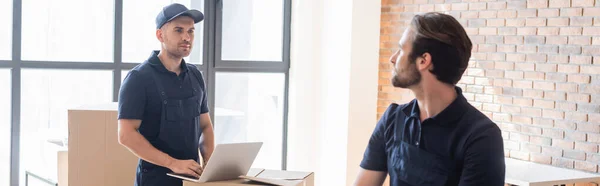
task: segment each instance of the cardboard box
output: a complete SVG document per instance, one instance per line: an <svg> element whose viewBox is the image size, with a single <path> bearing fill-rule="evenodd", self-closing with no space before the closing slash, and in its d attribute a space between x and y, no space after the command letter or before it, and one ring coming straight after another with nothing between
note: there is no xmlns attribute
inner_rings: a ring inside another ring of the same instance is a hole
<svg viewBox="0 0 600 186"><path fill-rule="evenodd" d="M314 173L312 172L280 171L282 170L269 170L252 168L246 176L240 176L240 179L236 179L232 180L211 182L201 183L185 180L183 182L183 186L314 186Z"/></svg>
<svg viewBox="0 0 600 186"><path fill-rule="evenodd" d="M90 105L68 110L69 127L68 150L68 155L59 152L59 186L66 186L68 184L74 186L130 186L134 184L137 165L138 161L138 157L118 143L118 138L117 103L109 103L100 105ZM199 183L188 181L183 181L183 186L223 186L276 185L283 182L282 186L314 186L314 174L311 172L301 172L255 169L251 169L245 178L232 180L215 182ZM68 163L64 162L68 158ZM68 172L67 176L63 172Z"/></svg>
<svg viewBox="0 0 600 186"><path fill-rule="evenodd" d="M58 185L61 186L67 186L68 184L68 151L66 150L62 150L57 152L57 164L58 168L57 172L58 180Z"/></svg>
<svg viewBox="0 0 600 186"><path fill-rule="evenodd" d="M68 176L68 184L74 186L130 186L134 184L136 170L138 158L126 148L118 143L118 133L117 108L118 104L113 102L99 105L90 105L68 110L68 128L69 132L68 145Z"/></svg>

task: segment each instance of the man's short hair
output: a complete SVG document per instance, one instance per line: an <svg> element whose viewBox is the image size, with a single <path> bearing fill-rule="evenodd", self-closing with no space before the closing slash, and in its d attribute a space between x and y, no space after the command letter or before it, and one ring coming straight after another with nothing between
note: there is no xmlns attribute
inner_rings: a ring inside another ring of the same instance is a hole
<svg viewBox="0 0 600 186"><path fill-rule="evenodd" d="M449 15L441 13L432 12L414 16L411 22L410 27L414 33L412 48L412 52L409 56L410 61L413 62L420 56L425 53L430 53L433 67L433 69L429 71L436 76L439 81L449 84L454 85L458 83L467 67L470 59L472 47L471 41L462 25L453 17Z"/></svg>

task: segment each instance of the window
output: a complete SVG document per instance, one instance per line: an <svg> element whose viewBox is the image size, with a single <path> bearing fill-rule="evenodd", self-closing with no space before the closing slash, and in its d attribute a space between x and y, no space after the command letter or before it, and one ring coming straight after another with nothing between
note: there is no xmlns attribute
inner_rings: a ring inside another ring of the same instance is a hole
<svg viewBox="0 0 600 186"><path fill-rule="evenodd" d="M12 27L4 26L3 27L3 29L0 29L0 60L10 60L12 55L11 53L12 51ZM0 1L0 25L8 25L12 25L13 14L12 7L12 1L8 1L4 0L6 1ZM0 177L0 180L3 180L2 177Z"/></svg>
<svg viewBox="0 0 600 186"><path fill-rule="evenodd" d="M130 70L124 70L122 71L121 72L121 82L123 82Z"/></svg>
<svg viewBox="0 0 600 186"><path fill-rule="evenodd" d="M222 60L243 61L282 61L283 42L282 38L283 30L283 0L223 0L222 31Z"/></svg>
<svg viewBox="0 0 600 186"><path fill-rule="evenodd" d="M289 68L289 38L289 23L290 19L289 14L283 14L290 9L290 0L223 0L218 2L216 11L215 56L214 64L208 65L209 88L214 88L214 108L211 109L214 115L216 143L223 143L262 141L263 145L252 167L274 169L286 169L286 163L287 141L285 137L287 102L287 79Z"/></svg>
<svg viewBox="0 0 600 186"><path fill-rule="evenodd" d="M192 52L185 60L202 71L207 91L211 118L214 122L217 143L256 141L265 142L253 167L286 169L286 140L285 136L287 101L286 96L289 62L290 13L291 5L290 0L223 0L217 1L195 0L123 0L119 1L111 0L92 1L84 0L0 0L0 25L21 25L19 40L12 33L13 28L0 30L0 73L0 186L16 185L25 186L25 171L49 180L57 181L57 151L67 148L68 138L67 109L87 104L117 102L121 83L131 69L148 58L153 50L161 49L155 34L155 19L161 8L172 3L180 3L191 9L198 9L204 13L205 19L197 24ZM10 95L18 95L17 106L18 110L12 110ZM20 134L11 134L12 118L19 123L14 124L20 130ZM20 141L15 152L10 153L11 141ZM12 80L19 80L19 88L11 89ZM19 154L19 161L12 162L11 154ZM30 186L36 185L36 179L29 179ZM13 42L21 48L12 51ZM8 63L15 70L3 69ZM22 6L12 7L15 1L20 2ZM12 59L13 51L20 59ZM18 175L18 179L11 179L10 175ZM121 33L115 33L115 28L120 28Z"/></svg>
<svg viewBox="0 0 600 186"><path fill-rule="evenodd" d="M284 84L285 75L280 73L216 73L215 120L215 138L216 143L250 142L259 141L264 142L258 156L252 167L257 167L271 169L280 169L282 161L283 116Z"/></svg>
<svg viewBox="0 0 600 186"><path fill-rule="evenodd" d="M22 0L22 60L45 61L78 61L101 62L109 62L113 61L114 4L112 0L88 1L76 0L62 0L58 1L38 0Z"/></svg>
<svg viewBox="0 0 600 186"><path fill-rule="evenodd" d="M180 3L191 9L197 9L204 13L204 0L155 0L151 1L143 0L125 0L123 6L124 11L123 12L123 45L122 49L123 55L123 62L127 62L140 63L147 59L150 55L152 50L160 50L160 43L156 37L156 28L155 19L157 15L163 7L171 3ZM195 25L196 29L196 32L191 54L185 60L190 63L197 64L202 64L203 38L203 33L204 21L203 21Z"/></svg>
<svg viewBox="0 0 600 186"><path fill-rule="evenodd" d="M10 167L11 137L10 139L11 129L11 86L10 69L0 69L0 186L8 186L9 184Z"/></svg>
<svg viewBox="0 0 600 186"><path fill-rule="evenodd" d="M22 69L21 118L21 122L20 129L21 133L20 158L21 175L23 180L24 172L26 171L55 180L57 175L57 151L66 147L59 145L62 143L68 143L67 139L68 135L68 109L86 104L102 103L111 102L112 98L112 71L104 70L60 70L38 69ZM24 185L23 181L20 185Z"/></svg>

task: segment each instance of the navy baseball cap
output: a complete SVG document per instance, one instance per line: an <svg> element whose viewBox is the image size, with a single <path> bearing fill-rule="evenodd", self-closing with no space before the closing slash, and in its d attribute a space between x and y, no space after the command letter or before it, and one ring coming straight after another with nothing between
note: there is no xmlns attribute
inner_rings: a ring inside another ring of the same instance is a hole
<svg viewBox="0 0 600 186"><path fill-rule="evenodd" d="M193 9L189 9L183 5L178 3L174 3L167 6L163 7L162 11L157 15L156 20L156 27L157 29L161 28L164 24L180 16L188 16L192 18L193 18L194 22L197 23L203 20L204 16L203 13L197 10Z"/></svg>

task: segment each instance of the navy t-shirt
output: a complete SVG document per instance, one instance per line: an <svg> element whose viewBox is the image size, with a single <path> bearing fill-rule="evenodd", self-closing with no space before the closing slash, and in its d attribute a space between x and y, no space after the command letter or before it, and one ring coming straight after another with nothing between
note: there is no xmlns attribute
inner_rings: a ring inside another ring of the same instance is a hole
<svg viewBox="0 0 600 186"><path fill-rule="evenodd" d="M385 112L377 124L371 136L362 161L360 165L363 169L390 173L390 186L406 186L411 185L402 180L400 175L407 175L403 171L430 171L443 174L443 171L429 170L414 170L403 166L404 161L391 161L390 159L400 157L394 141L400 136L408 144L435 156L443 160L443 164L452 166L452 170L442 177L446 178L445 185L473 186L478 185L500 186L504 184L505 169L503 139L499 127L485 115L469 104L462 94L462 90L456 86L458 96L449 106L436 116L420 121L419 107L416 100L402 105L392 104ZM412 157L412 161L417 160L421 157ZM404 128L404 134L400 133L400 128Z"/></svg>
<svg viewBox="0 0 600 186"><path fill-rule="evenodd" d="M126 76L121 86L118 101L118 119L137 119L142 120L140 129L140 133L149 140L154 139L157 135L160 128L162 103L157 87L152 75L156 74L161 82L169 98L178 99L183 99L191 97L193 93L192 83L196 83L191 78L197 78L201 88L199 92L200 103L199 112L201 114L209 112L207 101L206 87L201 72L193 65L182 61L181 66L181 72L179 76L175 73L167 70L158 57L158 51L153 51L148 60L133 68ZM190 70L194 70L199 75L195 75ZM190 75L190 78L185 77Z"/></svg>

